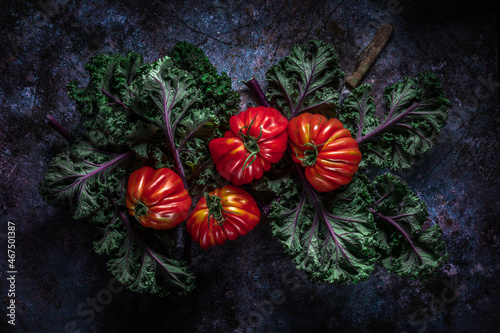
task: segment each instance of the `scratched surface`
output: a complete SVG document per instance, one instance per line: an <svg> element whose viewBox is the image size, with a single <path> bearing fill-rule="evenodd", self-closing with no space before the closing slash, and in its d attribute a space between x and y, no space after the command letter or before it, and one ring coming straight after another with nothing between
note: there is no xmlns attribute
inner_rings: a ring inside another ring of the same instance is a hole
<svg viewBox="0 0 500 333"><path fill-rule="evenodd" d="M2 249L0 279L2 306L0 332L9 329L6 319L6 223L13 220L17 228L17 307L16 328L22 332L62 332L72 326L83 332L333 332L339 331L388 332L499 332L499 226L498 179L500 124L498 83L498 16L489 2L446 1L442 2L376 1L171 1L167 4L153 1L146 5L141 1L57 1L59 3L14 1L3 5L0 14L0 120L0 236ZM162 56L180 39L200 46L219 70L227 72L242 95L242 105L252 100L241 81L254 77L262 82L267 68L286 55L292 46L316 38L332 43L338 51L342 68L347 74L353 71L356 57L374 34L375 26L388 21L396 27L393 38L364 80L374 85L374 95L379 101L384 86L405 75L414 77L419 71L432 70L442 78L446 95L452 104L449 120L433 152L420 157L416 168L401 174L413 189L428 203L431 220L443 228L450 261L435 278L425 283L399 278L379 268L365 283L345 286L311 284L296 270L271 233L268 223L262 223L246 237L207 252L193 248L193 269L197 276L198 287L190 296L161 298L116 290L120 286L108 285L113 276L105 269L106 258L92 251L93 231L87 224L73 220L63 209L49 206L39 196L38 185L46 170L50 157L65 148L65 141L46 125L46 115L51 112L68 130L74 130L80 120L66 94L65 85L71 80L88 81L83 65L96 52L126 52L134 49L152 61ZM93 308L86 303L97 296L107 304Z"/></svg>

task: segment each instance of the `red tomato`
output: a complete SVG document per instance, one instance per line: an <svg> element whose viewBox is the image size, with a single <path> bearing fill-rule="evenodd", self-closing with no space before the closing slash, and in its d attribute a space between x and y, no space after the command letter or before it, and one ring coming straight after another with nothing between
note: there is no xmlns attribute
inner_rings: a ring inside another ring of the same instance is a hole
<svg viewBox="0 0 500 333"><path fill-rule="evenodd" d="M200 199L188 219L186 225L186 230L191 236L193 240L206 250L215 245L222 245L228 239L233 241L240 236L244 236L256 226L260 220L261 214L256 203L250 194L238 187L231 185L226 185L220 189L217 188Z"/></svg>
<svg viewBox="0 0 500 333"><path fill-rule="evenodd" d="M162 168L157 170L146 166L132 173L128 180L126 204L130 214L135 217L143 226L156 229L169 229L175 227L187 218L192 201L180 178L173 170L166 168Z"/></svg>
<svg viewBox="0 0 500 333"><path fill-rule="evenodd" d="M271 163L275 163L280 160L287 146L287 119L278 110L268 107L250 107L245 111L231 117L229 121L231 130L226 132L224 138L218 138L211 141L209 147L212 158L220 175L236 185L248 184L254 179L258 179L262 177L264 171L268 171L271 167Z"/></svg>
<svg viewBox="0 0 500 333"><path fill-rule="evenodd" d="M343 128L343 124L338 120L334 118L328 120L323 115L317 114L304 113L290 120L287 129L291 148L294 161L301 164L305 169L305 174L307 179L314 189L321 192L328 192L348 183L352 180L354 174L358 169L361 158L361 154L356 140L352 138L349 130Z"/></svg>

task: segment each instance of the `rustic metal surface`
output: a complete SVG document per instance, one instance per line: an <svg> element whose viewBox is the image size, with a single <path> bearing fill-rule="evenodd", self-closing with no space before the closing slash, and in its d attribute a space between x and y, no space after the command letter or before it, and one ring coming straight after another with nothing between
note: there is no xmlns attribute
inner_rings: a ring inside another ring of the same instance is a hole
<svg viewBox="0 0 500 333"><path fill-rule="evenodd" d="M73 326L83 332L330 332L498 331L499 228L498 179L500 127L498 80L498 17L491 4L459 1L432 2L386 1L249 1L237 0L152 2L145 4L141 1L59 1L35 2L14 1L3 5L0 14L0 120L0 218L2 322L1 331L6 330L6 223L13 220L17 227L17 329L22 332L62 332ZM354 68L356 57L373 36L376 25L389 21L395 28L394 36L363 82L373 84L375 97L380 98L383 88L404 75L415 76L419 71L432 70L439 74L452 105L449 120L434 151L420 158L416 168L401 174L415 191L428 202L431 218L443 228L450 261L435 278L425 283L399 278L379 268L367 282L345 286L311 284L297 271L272 235L268 223L263 223L247 236L211 251L193 250L193 269L197 276L198 288L187 297L161 298L121 291L109 283L112 277L105 267L106 259L92 251L93 230L84 223L75 221L63 209L49 206L40 198L38 187L51 157L65 147L64 139L46 125L46 115L52 113L68 130L74 130L79 120L64 88L70 80L88 81L83 65L95 53L137 51L152 61L162 56L180 39L200 46L219 70L227 72L246 103L252 99L240 81L254 77L262 82L267 68L286 55L292 46L316 38L332 43L339 53L342 69L349 75ZM104 300L105 305L90 306L94 297Z"/></svg>

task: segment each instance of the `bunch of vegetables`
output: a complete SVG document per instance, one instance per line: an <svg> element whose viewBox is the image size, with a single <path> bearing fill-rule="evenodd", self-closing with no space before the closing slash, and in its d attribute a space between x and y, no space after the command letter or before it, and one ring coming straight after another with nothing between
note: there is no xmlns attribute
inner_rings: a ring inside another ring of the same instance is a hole
<svg viewBox="0 0 500 333"><path fill-rule="evenodd" d="M95 225L99 235L94 244L96 252L109 255L108 269L130 290L165 295L171 292L186 292L194 288L194 277L189 268L191 239L205 250L249 233L260 222L262 207L276 237L297 266L312 280L323 282L355 282L365 280L378 264L397 274L417 278L428 277L441 267L445 258L440 226L423 227L428 217L426 206L402 179L387 172L370 181L363 171L376 167L396 170L410 168L417 155L427 152L446 121L449 103L443 96L441 84L433 73L424 73L413 79L406 78L386 88L385 95L388 112L380 119L375 113L375 104L370 95L370 86L364 84L352 91L340 108L338 88L343 75L334 48L318 40L292 49L291 54L269 69L266 76L269 87L266 96L254 78L246 83L260 105L238 113L239 94L231 89L231 82L226 74L219 74L200 49L183 41L165 57L151 64L145 63L140 55L95 55L86 66L90 76L89 84L83 88L73 81L69 86L69 94L81 116L81 130L75 140L53 119L55 126L71 143L70 148L52 159L40 191L49 202L68 205L77 219L84 219Z"/></svg>

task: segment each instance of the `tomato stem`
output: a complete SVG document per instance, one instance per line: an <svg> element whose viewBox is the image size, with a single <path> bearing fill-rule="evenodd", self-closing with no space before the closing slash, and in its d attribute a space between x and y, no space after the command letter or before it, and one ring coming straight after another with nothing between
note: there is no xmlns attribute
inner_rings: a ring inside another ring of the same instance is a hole
<svg viewBox="0 0 500 333"><path fill-rule="evenodd" d="M209 211L207 222L209 223L209 229L210 227L210 220L212 216L216 221L217 222L213 225L223 225L226 218L228 218L223 215L224 212L228 213L222 207L221 199L219 196L208 193L205 193L204 196L206 200L207 206L207 207Z"/></svg>
<svg viewBox="0 0 500 333"><path fill-rule="evenodd" d="M246 149L251 153L246 159L243 165L242 171L243 170L251 166L256 159L257 155L260 151L260 148L258 144L258 140L262 137L262 126L260 126L260 132L258 137L256 138L248 134L255 121L256 117L254 117L249 125L243 127L239 129L238 135L242 140L244 144ZM243 134L242 130L247 128L247 134ZM251 158L251 160L247 165L247 163Z"/></svg>
<svg viewBox="0 0 500 333"><path fill-rule="evenodd" d="M295 151L296 157L301 161L301 165L305 167L307 166L311 166L315 164L319 153L318 149L318 145L319 147L325 143L316 145L313 140L312 143L306 143L301 146L310 146L313 148L312 149L304 151L304 157L300 158L297 153L297 151Z"/></svg>
<svg viewBox="0 0 500 333"><path fill-rule="evenodd" d="M135 215L137 216L141 216L146 215L149 209L147 205L140 201L138 201L136 205L135 211Z"/></svg>
<svg viewBox="0 0 500 333"><path fill-rule="evenodd" d="M150 208L141 201L138 201L135 208L134 213L134 217L138 220L136 221L140 222L139 217L141 217L148 214L149 209Z"/></svg>
<svg viewBox="0 0 500 333"><path fill-rule="evenodd" d="M209 211L207 221L209 228L210 232L210 220L212 216L216 221L214 224L215 225L223 227L224 223L227 219L229 214L241 214L236 212L230 212L224 209L222 205L222 200L219 196L208 193L205 193L204 196L206 200L208 211Z"/></svg>

